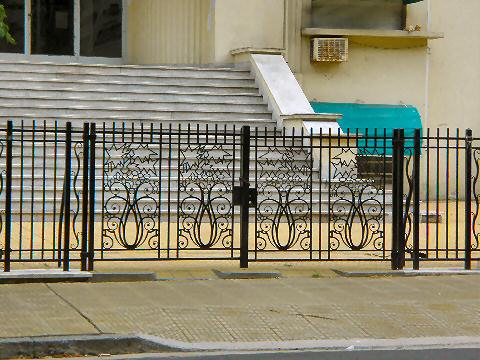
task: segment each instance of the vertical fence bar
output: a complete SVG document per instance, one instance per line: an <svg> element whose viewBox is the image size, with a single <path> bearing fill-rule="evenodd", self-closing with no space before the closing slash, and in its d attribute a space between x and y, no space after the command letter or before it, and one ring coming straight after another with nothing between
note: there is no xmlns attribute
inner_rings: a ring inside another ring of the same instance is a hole
<svg viewBox="0 0 480 360"><path fill-rule="evenodd" d="M20 188L19 211L19 225L20 223L19 230L19 259L22 259L23 241L23 215L24 193L24 160L25 156L24 151L25 151L24 140L24 122L22 119L21 123L20 146ZM55 241L53 241L54 247L55 249ZM55 235L54 238L55 240Z"/></svg>
<svg viewBox="0 0 480 360"><path fill-rule="evenodd" d="M6 179L5 184L6 188L5 219L5 249L4 272L10 272L11 268L11 224L12 220L11 216L12 212L12 159L13 137L13 125L12 121L8 121L7 125L6 150Z"/></svg>
<svg viewBox="0 0 480 360"><path fill-rule="evenodd" d="M404 208L404 179L406 170L405 167L405 134L404 129L399 129L399 155L398 159L399 163L398 194L399 204L399 210L401 225L397 228L398 234L399 243L398 254L398 270L403 270L405 263L406 235L406 223L408 215L409 208Z"/></svg>
<svg viewBox="0 0 480 360"><path fill-rule="evenodd" d="M243 195L248 198L243 199L240 211L240 268L248 268L248 261L249 253L248 255L249 241L249 204L248 193L249 189L250 151L250 126L243 126L241 134L241 153L240 176L240 185L243 190Z"/></svg>
<svg viewBox="0 0 480 360"><path fill-rule="evenodd" d="M398 195L398 174L399 170L398 165L399 149L398 151L399 143L399 132L396 128L393 133L392 145L393 149L392 164L392 227L392 240L391 263L391 270L398 270L398 252L397 254L398 246L398 231L400 215L398 211L399 208L398 203L399 202Z"/></svg>
<svg viewBox="0 0 480 360"><path fill-rule="evenodd" d="M65 150L65 175L64 184L65 182L64 191L64 237L63 260L63 271L69 271L70 267L70 209L70 201L71 179L71 157L72 143L71 145L72 137L72 127L71 123L67 123L66 127Z"/></svg>
<svg viewBox="0 0 480 360"><path fill-rule="evenodd" d="M96 177L95 179L96 171L96 124L92 123L90 127L89 146L90 146L89 153L89 209L88 232L88 271L93 271L94 269L95 239L95 224L96 194L95 190L96 184Z"/></svg>
<svg viewBox="0 0 480 360"><path fill-rule="evenodd" d="M392 270L400 270L402 266L402 253L404 253L404 233L402 236L403 228L403 187L404 163L403 158L404 156L403 137L400 129L395 129L393 139L393 174L392 185L393 189L392 214L392 252L391 256Z"/></svg>
<svg viewBox="0 0 480 360"><path fill-rule="evenodd" d="M416 129L414 135L414 170L413 177L414 175L413 218L413 270L419 270L420 266L419 248L420 240L420 162L421 148L420 129Z"/></svg>
<svg viewBox="0 0 480 360"><path fill-rule="evenodd" d="M46 185L47 181L46 176L46 160L47 156L46 147L46 139L47 135L46 124L46 119L43 122L43 140L42 144L43 150L43 154L42 163L43 161L42 176L43 181L42 190L42 210L41 223L42 221L41 230L41 259L44 260L45 252L45 228L46 206Z"/></svg>
<svg viewBox="0 0 480 360"><path fill-rule="evenodd" d="M464 265L466 270L471 270L471 254L472 232L472 212L471 208L472 192L472 130L468 128L466 132L465 145L465 254Z"/></svg>
<svg viewBox="0 0 480 360"><path fill-rule="evenodd" d="M82 225L81 264L81 271L87 271L88 238L88 178L89 156L89 131L90 131L88 123L84 123L83 134L83 153L82 176Z"/></svg>
<svg viewBox="0 0 480 360"><path fill-rule="evenodd" d="M35 170L36 169L35 162L36 153L35 149L36 145L35 137L36 129L36 122L34 119L32 123L31 142L31 188L30 211L30 259L32 260L34 257L34 250L35 228L35 210L34 206L35 200L35 181L36 177Z"/></svg>

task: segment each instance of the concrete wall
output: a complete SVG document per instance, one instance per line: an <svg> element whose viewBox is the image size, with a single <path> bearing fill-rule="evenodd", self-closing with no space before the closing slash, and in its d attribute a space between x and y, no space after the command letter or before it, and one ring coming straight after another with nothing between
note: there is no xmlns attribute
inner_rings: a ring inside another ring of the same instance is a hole
<svg viewBox="0 0 480 360"><path fill-rule="evenodd" d="M213 62L214 22L214 1L208 0L131 0L128 6L128 63L139 64L201 64Z"/></svg>
<svg viewBox="0 0 480 360"><path fill-rule="evenodd" d="M135 64L230 64L235 61L230 54L231 50L246 47L268 47L283 48L284 0L131 0L128 12L128 62Z"/></svg>
<svg viewBox="0 0 480 360"><path fill-rule="evenodd" d="M233 63L233 58L230 54L231 50L245 47L266 48L282 48L284 35L284 0L216 0L215 11L215 62L220 63Z"/></svg>
<svg viewBox="0 0 480 360"><path fill-rule="evenodd" d="M310 38L302 36L293 27L309 27L311 22L309 18L311 2L303 0L289 0L291 8L298 8L287 15L288 34L295 34L287 38L287 56L290 64L302 86L308 98L313 101L368 103L401 104L410 104L416 106L424 118L426 114L427 94L427 80L426 65L428 49L426 40L397 39L393 38L380 39L364 37L350 37L349 59L346 63L332 64L310 63ZM419 4L409 7L407 24L426 26L427 21L425 8L427 4Z"/></svg>
<svg viewBox="0 0 480 360"><path fill-rule="evenodd" d="M175 63L180 64L228 64L234 61L230 54L231 50L244 47L269 48L286 48L286 59L310 100L365 103L412 104L420 110L425 127L471 127L480 135L480 100L480 44L478 15L480 11L480 0L462 0L462 4L449 0L428 0L408 6L407 25L419 25L425 30L445 32L445 38L431 41L404 39L379 39L363 37L350 37L350 57L348 62L341 64L310 64L310 38L301 35L302 28L311 26L311 0L131 0L129 7L128 36L129 62L155 64Z"/></svg>
<svg viewBox="0 0 480 360"><path fill-rule="evenodd" d="M453 1L445 0L431 0L431 12L430 19L432 28L439 29L445 33L445 38L439 41L430 42L430 53L429 113L427 125L432 128L441 127L460 127L462 130L469 127L480 137L480 36L480 22L478 17L480 13L480 0L472 0Z"/></svg>

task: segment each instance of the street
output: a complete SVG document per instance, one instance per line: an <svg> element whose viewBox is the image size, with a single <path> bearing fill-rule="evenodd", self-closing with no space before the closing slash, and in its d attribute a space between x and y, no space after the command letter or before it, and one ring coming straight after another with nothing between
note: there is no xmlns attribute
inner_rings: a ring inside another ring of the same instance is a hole
<svg viewBox="0 0 480 360"><path fill-rule="evenodd" d="M158 355L143 355L115 356L108 359L117 360L123 359L128 360L184 359L207 360L280 360L315 360L319 359L324 360L386 360L390 359L399 360L455 360L459 359L464 360L476 360L480 359L480 348L463 349L445 349L405 350L387 350L365 351L306 351L284 352L246 353L222 353L204 354L200 353L187 355L183 354L175 355L162 354ZM105 357L97 358L83 358L84 360L105 359Z"/></svg>

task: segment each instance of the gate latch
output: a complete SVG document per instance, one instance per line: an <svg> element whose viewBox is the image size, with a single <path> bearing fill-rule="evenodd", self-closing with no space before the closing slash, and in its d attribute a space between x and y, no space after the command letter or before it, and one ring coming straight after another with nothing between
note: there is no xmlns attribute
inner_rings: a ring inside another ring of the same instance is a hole
<svg viewBox="0 0 480 360"><path fill-rule="evenodd" d="M235 186L233 189L233 205L238 206L242 206L247 205L250 207L256 207L257 203L258 192L256 188L249 188L242 186Z"/></svg>

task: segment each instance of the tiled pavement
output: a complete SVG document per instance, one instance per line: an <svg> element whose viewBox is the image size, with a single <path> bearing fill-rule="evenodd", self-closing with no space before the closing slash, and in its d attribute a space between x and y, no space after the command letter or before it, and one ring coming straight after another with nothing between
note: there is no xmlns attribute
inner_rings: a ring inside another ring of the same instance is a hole
<svg viewBox="0 0 480 360"><path fill-rule="evenodd" d="M347 278L336 276L315 278L309 277L290 277L272 280L186 280L130 283L75 283L0 285L0 337L108 333L140 333L189 342L235 342L375 338L402 338L452 336L478 336L480 332L480 276L468 276L357 278Z"/></svg>

